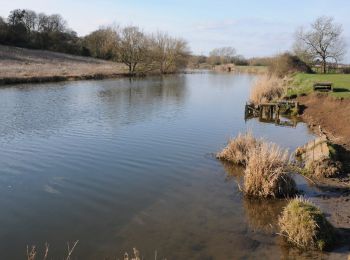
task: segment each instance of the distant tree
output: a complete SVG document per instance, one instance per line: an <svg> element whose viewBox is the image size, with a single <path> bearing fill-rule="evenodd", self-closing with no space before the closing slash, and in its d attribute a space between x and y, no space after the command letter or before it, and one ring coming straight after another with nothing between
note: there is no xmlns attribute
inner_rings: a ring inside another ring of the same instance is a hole
<svg viewBox="0 0 350 260"><path fill-rule="evenodd" d="M15 26L21 24L25 25L24 24L24 20L23 19L25 14L25 10L19 9L14 9L16 10L12 10L9 15L7 20L9 25L11 26Z"/></svg>
<svg viewBox="0 0 350 260"><path fill-rule="evenodd" d="M151 50L151 59L155 62L156 66L162 74L174 72L186 66L188 61L189 55L189 50L187 42L185 40L174 38L163 32L159 32L152 36L151 37L151 42L150 46Z"/></svg>
<svg viewBox="0 0 350 260"><path fill-rule="evenodd" d="M0 17L0 42L1 44L5 44L6 42L8 27L7 29L7 24L4 19L5 18Z"/></svg>
<svg viewBox="0 0 350 260"><path fill-rule="evenodd" d="M223 48L218 48L214 49L209 53L209 57L208 60L210 64L215 65L226 64L231 63L233 59L236 54L236 52L235 48L231 47L221 47Z"/></svg>
<svg viewBox="0 0 350 260"><path fill-rule="evenodd" d="M28 32L31 32L37 29L38 20L38 16L37 15L34 11L30 10L24 10L23 18L22 19L25 26Z"/></svg>
<svg viewBox="0 0 350 260"><path fill-rule="evenodd" d="M118 28L114 27L105 27L107 28L102 28L91 33L84 38L84 45L89 51L92 56L98 58L110 60L117 60L117 54L118 46L120 39Z"/></svg>
<svg viewBox="0 0 350 260"><path fill-rule="evenodd" d="M130 74L134 74L136 72L137 66L147 61L148 50L149 46L149 39L145 35L138 27L133 26L129 26L121 29L120 41L118 45L118 56L121 62L122 62L128 66L129 72Z"/></svg>
<svg viewBox="0 0 350 260"><path fill-rule="evenodd" d="M38 31L41 32L47 32L45 33L54 32L64 32L68 29L67 26L67 22L63 19L61 15L57 14L49 15L43 14L45 13L40 13L38 16Z"/></svg>
<svg viewBox="0 0 350 260"><path fill-rule="evenodd" d="M16 9L12 11L11 11L9 15L7 20L8 26L7 37L6 41L10 43L15 44L22 46L25 46L28 41L28 32L24 22L25 10L20 9Z"/></svg>
<svg viewBox="0 0 350 260"><path fill-rule="evenodd" d="M248 61L247 60L244 56L240 55L237 55L235 56L231 59L232 63L236 64L234 65L242 66L246 66L248 65Z"/></svg>
<svg viewBox="0 0 350 260"><path fill-rule="evenodd" d="M337 63L339 61L342 59L345 53L345 42L341 35L343 31L342 26L334 23L334 19L331 17L322 16L322 17L317 18L315 22L311 24L311 29L305 32L301 27L296 33L296 38L294 46L294 52L307 62L314 61L317 59L321 59L322 71L325 74L327 70L327 63L331 60Z"/></svg>

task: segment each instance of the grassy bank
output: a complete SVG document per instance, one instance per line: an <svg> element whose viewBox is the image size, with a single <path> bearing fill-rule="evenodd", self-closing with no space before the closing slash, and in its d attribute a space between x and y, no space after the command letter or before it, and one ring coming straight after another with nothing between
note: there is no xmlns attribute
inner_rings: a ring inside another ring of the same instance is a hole
<svg viewBox="0 0 350 260"><path fill-rule="evenodd" d="M70 80L89 79L97 79L127 75L127 69L123 64L85 57L40 50L34 50L0 45L0 85L18 83L29 83Z"/></svg>
<svg viewBox="0 0 350 260"><path fill-rule="evenodd" d="M350 74L312 74L298 73L293 76L293 80L291 86L288 90L288 96L294 95L309 94L313 91L313 84L317 82L332 82L334 90L330 95L332 96L339 97L350 98Z"/></svg>

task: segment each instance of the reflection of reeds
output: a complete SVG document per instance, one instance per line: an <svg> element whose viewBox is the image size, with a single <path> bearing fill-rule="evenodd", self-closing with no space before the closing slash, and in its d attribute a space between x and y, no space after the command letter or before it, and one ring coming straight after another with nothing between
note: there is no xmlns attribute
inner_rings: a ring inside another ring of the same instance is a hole
<svg viewBox="0 0 350 260"><path fill-rule="evenodd" d="M73 253L79 241L80 240L76 240L72 245L68 242L67 243L67 253L65 257L62 259L69 260L70 260ZM28 245L27 247L27 260L38 260L38 253L36 249L36 246L31 246L31 248L30 250ZM49 244L47 243L45 243L45 249L44 254L42 258L44 260L48 259L49 248Z"/></svg>
<svg viewBox="0 0 350 260"><path fill-rule="evenodd" d="M243 200L243 205L248 222L248 224L251 229L260 231L271 234L278 232L278 217L286 203L286 201L282 200L268 200L250 199L245 197Z"/></svg>
<svg viewBox="0 0 350 260"><path fill-rule="evenodd" d="M246 168L244 178L244 186L243 190L246 195L254 197L260 197L264 198L271 197L275 198L278 197L288 197L294 195L296 192L296 183L286 171L289 163L288 151L282 149L276 144L264 142L260 145L250 150L248 155L249 159Z"/></svg>

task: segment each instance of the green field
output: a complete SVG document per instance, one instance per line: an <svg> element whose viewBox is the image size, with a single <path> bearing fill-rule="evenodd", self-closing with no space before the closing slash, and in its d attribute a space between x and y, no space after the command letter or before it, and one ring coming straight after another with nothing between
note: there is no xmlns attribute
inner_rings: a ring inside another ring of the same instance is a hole
<svg viewBox="0 0 350 260"><path fill-rule="evenodd" d="M338 97L350 98L350 74L312 74L298 73L293 76L293 80L288 91L288 96L294 95L307 94L311 93L313 90L313 84L317 82L333 82L333 91L329 94L333 96Z"/></svg>

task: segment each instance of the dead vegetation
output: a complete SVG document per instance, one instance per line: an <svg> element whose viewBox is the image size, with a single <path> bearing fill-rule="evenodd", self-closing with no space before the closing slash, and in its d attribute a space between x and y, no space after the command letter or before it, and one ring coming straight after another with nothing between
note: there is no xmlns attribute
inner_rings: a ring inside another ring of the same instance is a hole
<svg viewBox="0 0 350 260"><path fill-rule="evenodd" d="M285 95L286 91L286 83L289 79L283 79L276 77L278 76L270 75L264 75L259 77L259 78L255 83L250 93L250 102L255 105L262 103L270 102L271 101L282 98Z"/></svg>
<svg viewBox="0 0 350 260"><path fill-rule="evenodd" d="M107 61L92 58L70 55L66 54L40 50L33 50L15 47L0 45L0 84L18 83L48 81L57 81L70 79L99 78L116 76L127 73L126 67L119 63Z"/></svg>
<svg viewBox="0 0 350 260"><path fill-rule="evenodd" d="M312 176L312 177L321 178L330 178L335 177L340 173L341 169L341 164L339 161L335 161L328 158L325 158L312 162L308 165L307 170L308 174Z"/></svg>
<svg viewBox="0 0 350 260"><path fill-rule="evenodd" d="M338 160L338 154L336 148L328 141L326 136L321 136L309 142L305 145L296 149L295 154L296 158L301 162L301 168L299 165L299 172L304 175L308 175L310 177L319 179L322 178L332 178L337 176L341 172L342 168L342 164Z"/></svg>
<svg viewBox="0 0 350 260"><path fill-rule="evenodd" d="M248 161L248 155L249 151L253 149L254 147L259 146L262 142L262 140L258 140L253 136L252 132L249 131L245 133L244 134L240 133L234 138L230 139L227 145L221 152L217 153L216 157L219 159L240 165L246 165Z"/></svg>
<svg viewBox="0 0 350 260"><path fill-rule="evenodd" d="M295 182L288 172L289 158L288 151L281 149L278 145L271 143L265 142L260 145L250 150L248 154L249 159L245 171L243 186L243 191L245 195L250 197L269 198L289 197L294 195L297 191Z"/></svg>
<svg viewBox="0 0 350 260"><path fill-rule="evenodd" d="M267 142L262 139L256 139L251 132L243 134L240 133L236 138L231 139L226 147L215 156L219 159L232 163L245 166L242 190L246 196L262 198L271 198L288 197L293 196L296 192L296 185L293 179L289 174L289 155L287 150L283 150L276 144Z"/></svg>
<svg viewBox="0 0 350 260"><path fill-rule="evenodd" d="M323 250L330 247L334 243L335 237L335 231L331 224L327 220L319 208L309 201L300 197L290 201L283 211L279 219L279 224L282 236L286 237L287 241L303 249L314 249Z"/></svg>

